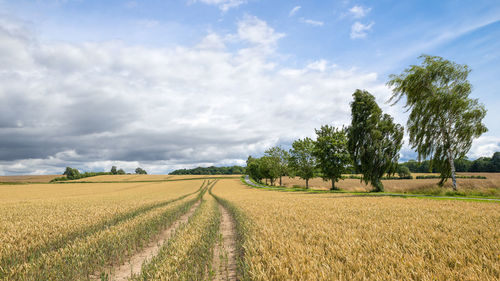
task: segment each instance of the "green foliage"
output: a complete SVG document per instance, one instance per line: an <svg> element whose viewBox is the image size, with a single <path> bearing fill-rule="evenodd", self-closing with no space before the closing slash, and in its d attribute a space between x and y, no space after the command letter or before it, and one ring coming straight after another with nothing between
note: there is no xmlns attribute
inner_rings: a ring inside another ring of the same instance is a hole
<svg viewBox="0 0 500 281"><path fill-rule="evenodd" d="M402 165L398 165L397 173L398 173L399 178L409 178L411 177L411 173L408 167Z"/></svg>
<svg viewBox="0 0 500 281"><path fill-rule="evenodd" d="M81 176L79 170L74 168L68 167L66 167L66 171L62 174L65 175L68 180L78 179L82 177Z"/></svg>
<svg viewBox="0 0 500 281"><path fill-rule="evenodd" d="M487 110L477 100L468 98L472 88L467 78L470 71L467 65L460 65L436 56L424 55L420 57L423 61L421 65L412 65L400 75L391 75L388 85L393 87L393 94L391 98L395 105L401 98L406 97L405 107L411 112L407 123L412 147L417 151L419 159L431 158L431 165L435 165L441 173L441 185L451 176L453 180L453 186L456 190L454 159L464 158L471 146L473 140L488 130L482 122Z"/></svg>
<svg viewBox="0 0 500 281"><path fill-rule="evenodd" d="M262 177L270 180L271 184L272 185L273 185L275 180L280 177L280 162L279 158L270 156L264 156L259 159L259 173Z"/></svg>
<svg viewBox="0 0 500 281"><path fill-rule="evenodd" d="M298 176L306 181L306 188L309 188L308 183L309 179L314 177L317 161L313 154L314 152L314 141L307 137L303 139L295 140L292 145L292 149L290 151L290 166L293 170L294 174Z"/></svg>
<svg viewBox="0 0 500 281"><path fill-rule="evenodd" d="M98 176L102 175L126 174L125 173L124 169L116 170L116 166L113 166L110 172L88 172L80 173L78 169L69 167L66 167L66 169L64 173L65 177L59 177L52 180L50 181L53 182L57 182L62 181L73 180L90 177ZM113 170L114 171L116 172L113 174Z"/></svg>
<svg viewBox="0 0 500 281"><path fill-rule="evenodd" d="M318 166L321 172L321 175L324 180L332 180L332 190L336 189L335 186L335 182L342 178L342 174L346 172L346 168L351 162L347 144L348 142L346 133L344 129L339 130L329 125L323 125L320 130L316 130L317 138L315 142L313 154L317 158Z"/></svg>
<svg viewBox="0 0 500 281"><path fill-rule="evenodd" d="M251 156L249 156L246 162L247 164L246 172L252 179L258 182L260 182L261 181L263 177L260 173L259 163L259 159L258 158L254 158Z"/></svg>
<svg viewBox="0 0 500 281"><path fill-rule="evenodd" d="M143 169L139 167L135 169L135 173L138 174L147 174L147 172Z"/></svg>
<svg viewBox="0 0 500 281"><path fill-rule="evenodd" d="M370 182L375 191L383 191L383 185L380 180L385 173L392 174L396 171L403 135L403 126L393 123L393 118L387 114L382 114L382 111L377 104L374 97L367 91L356 90L353 96L355 100L351 103L352 121L351 125L348 129L348 146L354 166L363 176L363 181L366 183Z"/></svg>
<svg viewBox="0 0 500 281"><path fill-rule="evenodd" d="M245 167L238 166L218 167L211 166L209 167L199 167L192 169L180 169L173 171L168 174L172 175L224 175L241 174L245 174Z"/></svg>
<svg viewBox="0 0 500 281"><path fill-rule="evenodd" d="M277 165L278 174L280 179L280 187L282 184L282 176L286 176L289 175L289 153L285 150L283 149L279 146L275 146L265 151L265 155L274 159L276 159L272 161Z"/></svg>

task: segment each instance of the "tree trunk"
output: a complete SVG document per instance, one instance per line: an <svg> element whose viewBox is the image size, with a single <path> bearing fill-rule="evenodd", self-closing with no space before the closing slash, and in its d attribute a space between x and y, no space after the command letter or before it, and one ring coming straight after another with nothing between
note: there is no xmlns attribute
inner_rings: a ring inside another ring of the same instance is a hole
<svg viewBox="0 0 500 281"><path fill-rule="evenodd" d="M335 181L332 177L331 182L332 182L331 186L331 190L336 190L335 183Z"/></svg>
<svg viewBox="0 0 500 281"><path fill-rule="evenodd" d="M455 191L457 191L456 174L455 166L454 164L454 160L451 152L449 149L448 158L451 170L452 184L454 192Z"/></svg>
<svg viewBox="0 0 500 281"><path fill-rule="evenodd" d="M306 189L309 189L309 187L308 183L309 179L306 179Z"/></svg>
<svg viewBox="0 0 500 281"><path fill-rule="evenodd" d="M282 186L282 176L280 176L280 178L279 185Z"/></svg>
<svg viewBox="0 0 500 281"><path fill-rule="evenodd" d="M382 182L381 183L380 179L376 179L376 180L372 182L372 184L374 187L374 191L377 192L383 192L384 190L384 188Z"/></svg>
<svg viewBox="0 0 500 281"><path fill-rule="evenodd" d="M274 180L272 177L270 180L271 186L274 186Z"/></svg>

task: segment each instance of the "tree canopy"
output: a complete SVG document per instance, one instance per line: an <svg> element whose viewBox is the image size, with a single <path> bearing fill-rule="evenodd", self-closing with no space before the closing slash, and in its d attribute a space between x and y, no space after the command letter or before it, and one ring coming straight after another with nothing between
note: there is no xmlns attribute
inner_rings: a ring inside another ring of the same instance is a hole
<svg viewBox="0 0 500 281"><path fill-rule="evenodd" d="M455 63L436 56L422 55L422 65L413 65L408 68L398 75L391 75L388 85L393 87L393 93L391 100L394 104L398 102L404 97L406 101L405 106L410 112L407 124L412 148L416 149L419 160L431 157L431 165L435 165L441 173L441 186L451 175L453 182L453 189L457 188L455 176L454 160L463 158L470 149L473 140L488 130L482 122L487 110L476 99L469 99L472 87L467 78L470 71L468 66Z"/></svg>
<svg viewBox="0 0 500 281"><path fill-rule="evenodd" d="M135 169L135 173L138 174L147 174L147 172L143 169L139 167Z"/></svg>
<svg viewBox="0 0 500 281"><path fill-rule="evenodd" d="M383 191L383 185L380 180L385 173L394 174L397 168L399 156L399 151L402 145L403 131L403 126L393 123L393 118L387 114L382 114L382 111L377 104L373 95L366 91L356 90L353 96L354 100L351 104L351 108L352 120L351 125L348 129L348 147L355 169L360 172L363 176L362 180L366 183L370 182L375 191Z"/></svg>
<svg viewBox="0 0 500 281"><path fill-rule="evenodd" d="M309 179L313 178L315 173L316 163L316 159L313 154L314 152L314 141L307 137L303 139L295 140L292 145L292 149L290 151L290 167L294 170L294 174L298 176L306 181L306 188L309 188Z"/></svg>
<svg viewBox="0 0 500 281"><path fill-rule="evenodd" d="M282 177L288 175L289 165L289 153L285 150L279 146L274 146L265 151L265 155L274 159L273 164L274 162L277 166L277 172L280 180L279 184L282 185Z"/></svg>
<svg viewBox="0 0 500 281"><path fill-rule="evenodd" d="M344 129L337 129L329 125L325 125L320 128L315 130L317 138L314 144L314 149L313 153L317 160L317 164L321 171L322 177L325 180L331 180L332 185L330 189L335 190L335 184L342 176L346 171L347 166L350 164L350 156L347 144L348 142L346 133Z"/></svg>

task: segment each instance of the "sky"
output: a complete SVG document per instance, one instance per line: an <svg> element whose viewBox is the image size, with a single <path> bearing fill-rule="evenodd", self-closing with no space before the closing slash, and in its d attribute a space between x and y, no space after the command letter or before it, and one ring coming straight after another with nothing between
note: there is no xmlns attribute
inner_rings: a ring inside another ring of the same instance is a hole
<svg viewBox="0 0 500 281"><path fill-rule="evenodd" d="M131 173L138 166L153 174L164 174L176 169L203 166L244 165L248 155L259 156L270 146L280 145L287 149L295 139L315 136L314 129L326 124L341 127L350 123L350 102L355 89L365 89L372 93L383 110L404 126L408 117L402 104L388 105L391 89L385 86L390 74L398 74L411 65L420 63L421 54L437 55L472 68L469 79L473 86L471 96L484 104L488 112L484 121L489 131L475 141L467 156L473 159L500 151L500 31L500 1L342 1L240 0L118 1L82 0L12 1L0 0L0 175L31 174L61 174L67 165L85 171L108 171L113 164ZM417 158L406 137L400 160Z"/></svg>

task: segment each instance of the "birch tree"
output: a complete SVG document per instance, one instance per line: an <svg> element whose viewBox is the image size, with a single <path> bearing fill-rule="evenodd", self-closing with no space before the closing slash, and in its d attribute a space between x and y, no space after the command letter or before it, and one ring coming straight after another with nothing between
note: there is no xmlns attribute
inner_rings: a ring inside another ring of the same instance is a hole
<svg viewBox="0 0 500 281"><path fill-rule="evenodd" d="M410 139L410 144L417 151L419 160L430 158L432 163L440 172L441 179L439 183L441 187L448 178L452 178L453 189L457 190L454 160L463 158L470 149L473 140L488 130L482 121L486 114L486 108L476 100L468 97L473 87L467 79L470 70L468 66L455 63L437 56L422 55L418 58L423 60L421 65L413 65L408 68L398 75L391 75L387 85L393 87L393 94L390 100L395 104L405 97L405 107L410 113L407 123Z"/></svg>

